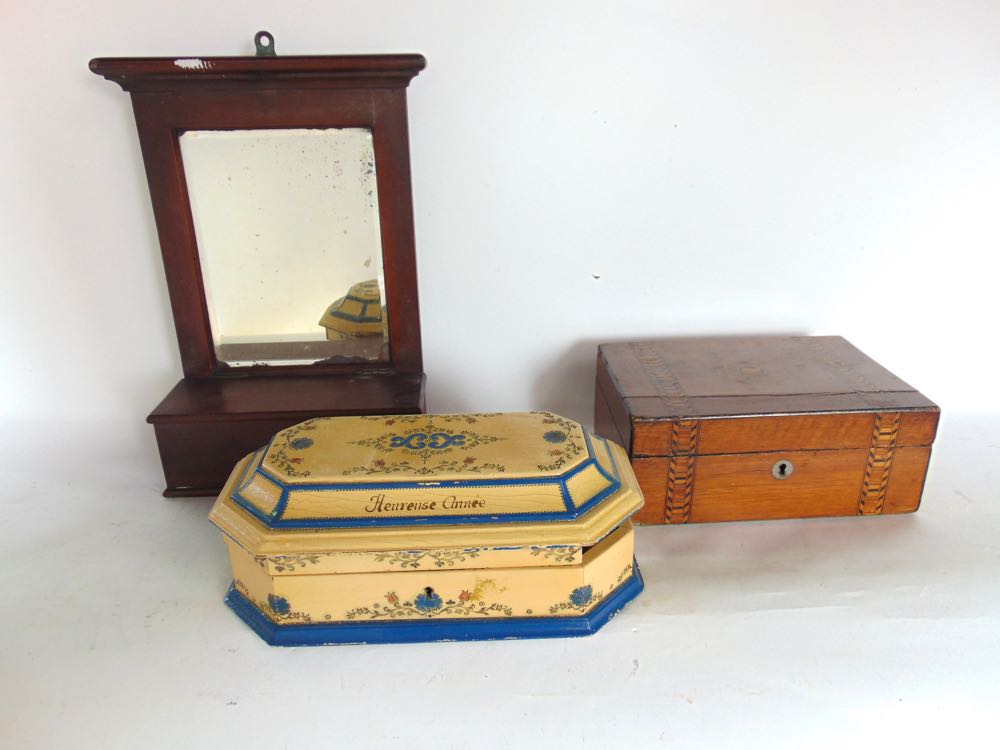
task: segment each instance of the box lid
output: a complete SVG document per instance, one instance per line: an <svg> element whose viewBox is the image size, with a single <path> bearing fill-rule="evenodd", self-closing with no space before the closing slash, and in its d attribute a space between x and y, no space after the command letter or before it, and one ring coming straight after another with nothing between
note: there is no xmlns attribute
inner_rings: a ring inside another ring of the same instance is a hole
<svg viewBox="0 0 1000 750"><path fill-rule="evenodd" d="M312 419L278 433L268 445L241 461L211 512L212 521L238 544L255 554L289 551L321 553L531 545L591 545L605 536L641 506L642 498L622 448L585 430L579 423L548 412L527 413L377 416Z"/></svg>
<svg viewBox="0 0 1000 750"><path fill-rule="evenodd" d="M632 399L633 414L642 417L703 417L740 414L935 408L930 400L839 336L735 336L676 338L645 342L602 344L599 349L622 396Z"/></svg>
<svg viewBox="0 0 1000 750"><path fill-rule="evenodd" d="M839 336L735 336L676 338L639 342L603 344L599 347L597 375L599 395L605 401L616 431L635 455L663 455L681 451L671 446L672 432L662 424L701 421L707 426L689 452L706 453L748 452L797 448L835 449L868 447L875 413L896 412L915 415L902 421L898 444L928 445L933 441L939 408L922 394ZM736 423L755 419L753 429ZM729 422L733 429L724 429L720 422Z"/></svg>

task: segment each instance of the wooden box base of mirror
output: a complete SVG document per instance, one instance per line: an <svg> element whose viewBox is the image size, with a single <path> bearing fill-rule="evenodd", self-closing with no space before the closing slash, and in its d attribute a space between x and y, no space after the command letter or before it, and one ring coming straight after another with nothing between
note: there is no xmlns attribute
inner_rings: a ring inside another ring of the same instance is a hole
<svg viewBox="0 0 1000 750"><path fill-rule="evenodd" d="M902 513L915 511L919 505L939 417L939 407L843 339L835 336L738 336L702 338L680 338L599 346L595 408L595 432L625 445L647 503L635 519L641 523L661 524Z"/></svg>
<svg viewBox="0 0 1000 750"><path fill-rule="evenodd" d="M269 440L278 431L312 417L390 414L419 414L425 412L424 373L329 376L284 376L241 378L182 379L146 419L154 428L166 482L164 497L183 497L217 495L227 480L234 464L244 456Z"/></svg>

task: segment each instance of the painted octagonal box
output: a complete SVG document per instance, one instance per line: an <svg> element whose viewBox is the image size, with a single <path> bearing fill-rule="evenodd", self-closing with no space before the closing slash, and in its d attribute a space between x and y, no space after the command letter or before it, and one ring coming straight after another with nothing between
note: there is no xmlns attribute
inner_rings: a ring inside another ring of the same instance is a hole
<svg viewBox="0 0 1000 750"><path fill-rule="evenodd" d="M209 515L228 544L234 579L225 601L267 642L278 645L572 636L592 633L642 590L642 580L634 559L634 533L630 519L643 501L624 450L568 419L549 413L374 416L312 419L278 433L267 446L241 460Z"/></svg>

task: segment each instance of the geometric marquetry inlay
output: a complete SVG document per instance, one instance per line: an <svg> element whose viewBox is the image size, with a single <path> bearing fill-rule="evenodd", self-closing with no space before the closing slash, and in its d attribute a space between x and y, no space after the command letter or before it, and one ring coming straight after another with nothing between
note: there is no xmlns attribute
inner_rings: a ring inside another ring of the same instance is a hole
<svg viewBox="0 0 1000 750"><path fill-rule="evenodd" d="M670 454L667 471L665 514L665 522L669 524L687 523L690 519L692 498L694 490L696 453L697 449L699 424L699 420L673 420L671 428Z"/></svg>
<svg viewBox="0 0 1000 750"><path fill-rule="evenodd" d="M900 412L881 412L876 414L863 484L858 506L858 515L874 515L881 514L884 506L901 417Z"/></svg>

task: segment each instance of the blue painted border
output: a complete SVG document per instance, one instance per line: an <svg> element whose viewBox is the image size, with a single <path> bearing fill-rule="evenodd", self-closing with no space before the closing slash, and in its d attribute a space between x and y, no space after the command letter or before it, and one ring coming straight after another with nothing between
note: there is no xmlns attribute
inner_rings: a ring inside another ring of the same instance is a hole
<svg viewBox="0 0 1000 750"><path fill-rule="evenodd" d="M279 625L264 615L232 585L225 598L225 603L264 640L273 646L302 646L377 643L406 643L536 638L575 637L591 635L602 627L645 588L637 563L633 560L633 574L586 615L567 617L537 617L417 620L401 620L377 623L365 622L350 622Z"/></svg>
<svg viewBox="0 0 1000 750"><path fill-rule="evenodd" d="M271 444L266 447L260 458L253 461L256 466L254 472L283 490L272 513L265 513L243 497L238 487L230 496L238 505L270 528L310 529L470 524L505 522L532 523L565 521L579 518L622 487L619 469L605 438L593 436L602 443L611 463L612 476L608 474L597 459L590 433L583 429L588 458L559 476L544 478L533 477L508 479L315 484L293 487L296 492L339 490L344 491L373 492L404 489L446 488L469 489L510 486L559 486L566 511L419 516L282 519L291 488L263 468L261 463ZM608 486L577 507L572 503L566 480L593 465L602 477L609 481Z"/></svg>
<svg viewBox="0 0 1000 750"><path fill-rule="evenodd" d="M381 314L378 317L366 316L368 304L366 304L364 309L361 314L356 316L347 314L340 311L328 311L327 316L351 322L362 323L378 323L382 322Z"/></svg>
<svg viewBox="0 0 1000 750"><path fill-rule="evenodd" d="M260 461L264 453L263 448L255 452L251 460L247 462L242 471L239 479L236 484L235 492L238 493L243 491L249 486L252 481L254 473L251 470L254 465Z"/></svg>

